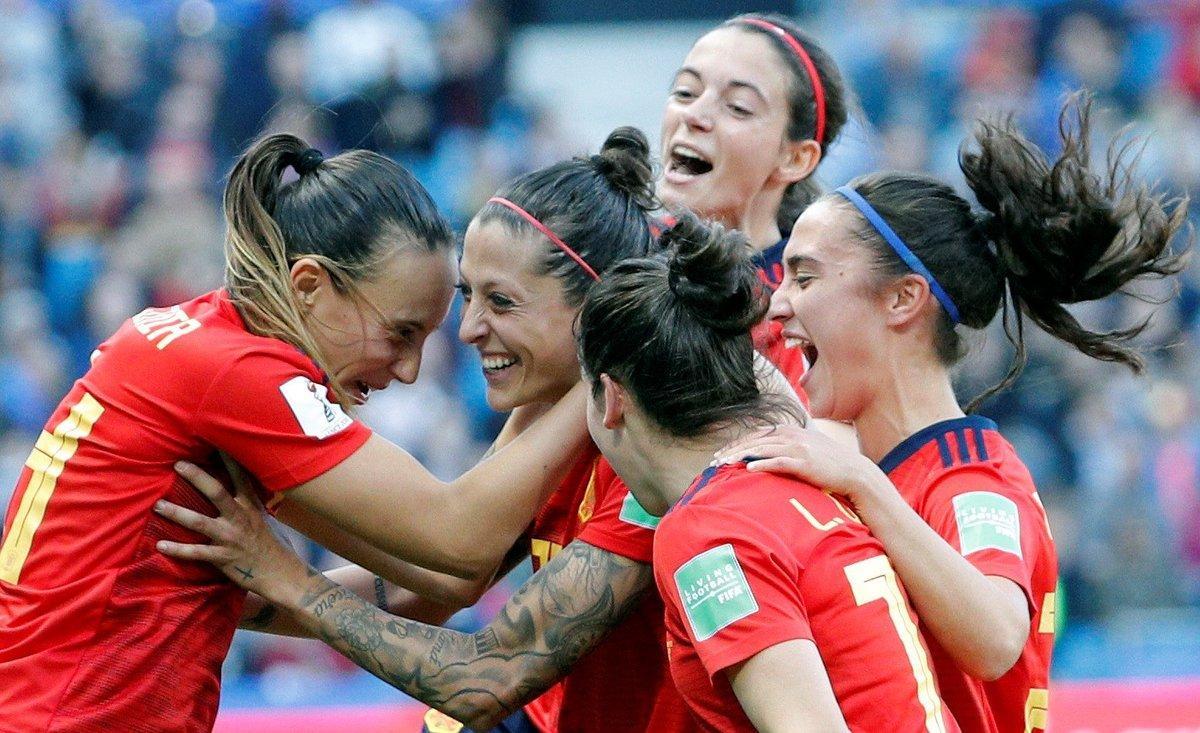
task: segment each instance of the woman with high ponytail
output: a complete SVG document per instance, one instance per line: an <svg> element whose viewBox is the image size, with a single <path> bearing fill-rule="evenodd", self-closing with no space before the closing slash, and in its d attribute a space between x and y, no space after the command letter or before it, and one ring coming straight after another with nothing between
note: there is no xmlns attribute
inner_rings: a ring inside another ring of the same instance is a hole
<svg viewBox="0 0 1200 733"><path fill-rule="evenodd" d="M304 563L277 545L264 525L236 507L210 535L221 558L269 557L252 579L230 576L286 611L263 630L315 635L384 680L433 707L424 719L428 730L558 731L590 732L688 731L691 720L667 673L662 602L654 591L651 564L656 519L641 507L594 446L551 440L572 466L507 559L501 551L492 558L500 577L511 564L531 555L534 572L489 625L473 635L431 626L376 610L321 574L306 575ZM574 328L581 306L619 261L645 257L655 247L650 216L659 206L653 194L649 145L642 132L621 127L608 136L597 154L564 161L513 179L488 200L466 229L458 283L465 302L459 337L479 351L490 406L512 414L496 445L527 437L523 425L578 384L581 374ZM336 579L353 587L369 587L370 572L352 567L335 571ZM458 604L469 605L488 587L485 581ZM746 264L744 281L758 283L752 267ZM745 330L751 321L738 321L723 328ZM692 272L696 284L708 275Z"/></svg>
<svg viewBox="0 0 1200 733"><path fill-rule="evenodd" d="M221 667L246 594L214 568L190 561L212 548L185 545L201 536L163 518L176 518L192 529L210 526L206 497L180 478L201 476L197 465L222 474L245 471L252 488L234 496L219 482L208 496L220 507L235 504L262 523L262 499L286 522L393 581L413 585L435 573L408 565L407 560L468 580L438 576L444 584L472 587L514 542L570 462L562 447L583 448L582 395L552 409L508 448L449 485L438 480L411 457L352 417L352 406L394 380L410 383L417 377L423 341L446 317L455 274L452 234L425 191L405 169L373 152L351 151L327 158L295 136L279 134L257 141L235 164L224 195L228 228L226 287L185 303L138 313L96 350L90 367L54 412L26 462L5 520L0 562L0 727L10 730L208 731L216 715ZM260 557L252 556L223 570L247 578L258 576ZM381 578L365 586L388 590Z"/></svg>
<svg viewBox="0 0 1200 733"><path fill-rule="evenodd" d="M1186 205L1137 183L1120 147L1112 147L1105 168L1094 169L1088 152L1090 99L1079 95L1065 105L1061 119L1062 152L1051 161L1007 120L980 123L960 152L960 166L982 210L976 210L951 187L922 175L877 172L854 180L813 204L797 221L784 254L788 278L772 299L771 313L790 340L805 349L814 363L806 382L815 416L853 422L865 458L807 431L784 429L742 440L719 453L723 461L751 460L750 470L793 473L846 496L887 549L928 630L938 679L948 704L965 730L1006 731L1045 728L1048 678L1055 626L1056 552L1034 484L1023 464L992 421L970 414L980 400L1011 384L1024 364L1026 331L1035 327L1095 358L1142 370L1143 360L1129 344L1145 324L1112 332L1096 332L1078 322L1067 306L1123 292L1142 276L1163 277L1179 272L1184 260L1170 247L1184 222ZM1016 355L1004 379L962 409L951 386L951 368L963 355L963 332L984 328L999 316Z"/></svg>

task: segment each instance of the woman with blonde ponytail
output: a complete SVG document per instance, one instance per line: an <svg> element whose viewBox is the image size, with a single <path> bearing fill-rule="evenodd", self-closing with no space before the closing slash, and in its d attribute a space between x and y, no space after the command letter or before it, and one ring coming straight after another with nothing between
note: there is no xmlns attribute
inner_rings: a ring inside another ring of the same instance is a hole
<svg viewBox="0 0 1200 733"><path fill-rule="evenodd" d="M216 715L221 667L246 594L215 569L158 551L199 537L154 512L169 503L211 512L208 500L179 475L244 470L252 490L225 497L261 514L263 501L283 520L397 584L445 588L455 580L423 568L449 573L471 587L494 572L497 561L521 533L585 440L582 387L551 409L508 447L450 484L439 481L407 454L354 419L350 409L395 379L409 384L417 377L423 342L447 314L456 274L451 231L420 184L403 168L375 152L351 151L327 159L293 135L271 135L254 144L233 168L224 198L228 226L226 288L168 308L149 309L133 317L97 350L92 365L54 412L28 458L6 515L0 564L0 730L209 731ZM284 182L289 167L299 178Z"/></svg>

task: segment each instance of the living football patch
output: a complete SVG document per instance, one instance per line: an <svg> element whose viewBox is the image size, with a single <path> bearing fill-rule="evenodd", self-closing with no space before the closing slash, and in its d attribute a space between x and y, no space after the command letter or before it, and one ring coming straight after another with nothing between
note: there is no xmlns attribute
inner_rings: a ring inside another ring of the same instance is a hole
<svg viewBox="0 0 1200 733"><path fill-rule="evenodd" d="M727 626L758 611L757 602L731 545L725 544L696 555L675 572L674 577L685 614L697 642L708 639Z"/></svg>
<svg viewBox="0 0 1200 733"><path fill-rule="evenodd" d="M993 549L1008 552L1022 558L1019 514L1015 503L1006 497L992 492L978 491L964 493L952 498L962 555L966 556L979 550Z"/></svg>

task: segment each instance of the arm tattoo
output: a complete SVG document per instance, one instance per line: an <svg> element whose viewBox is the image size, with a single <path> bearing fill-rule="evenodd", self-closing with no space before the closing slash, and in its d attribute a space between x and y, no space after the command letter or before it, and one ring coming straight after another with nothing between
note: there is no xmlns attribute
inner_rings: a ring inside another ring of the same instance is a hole
<svg viewBox="0 0 1200 733"><path fill-rule="evenodd" d="M428 625L384 613L312 570L298 615L321 638L363 668L392 685L476 729L486 729L553 684L633 610L652 581L652 567L577 541L570 543L515 593L492 623L474 635Z"/></svg>
<svg viewBox="0 0 1200 733"><path fill-rule="evenodd" d="M385 583L384 579L377 574L374 578L374 588L376 607L382 610L387 611L389 607Z"/></svg>

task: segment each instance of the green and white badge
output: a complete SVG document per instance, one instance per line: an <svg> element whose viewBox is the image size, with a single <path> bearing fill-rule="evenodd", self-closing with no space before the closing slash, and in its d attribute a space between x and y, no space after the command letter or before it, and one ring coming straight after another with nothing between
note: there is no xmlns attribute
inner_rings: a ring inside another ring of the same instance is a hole
<svg viewBox="0 0 1200 733"><path fill-rule="evenodd" d="M984 549L1000 550L1022 557L1019 516L1016 504L1006 497L992 492L978 491L963 493L953 498L953 502L962 556Z"/></svg>
<svg viewBox="0 0 1200 733"><path fill-rule="evenodd" d="M675 572L674 577L684 610L696 641L708 639L727 626L756 612L758 605L730 543L706 551L692 558Z"/></svg>

